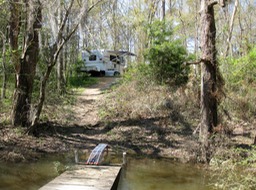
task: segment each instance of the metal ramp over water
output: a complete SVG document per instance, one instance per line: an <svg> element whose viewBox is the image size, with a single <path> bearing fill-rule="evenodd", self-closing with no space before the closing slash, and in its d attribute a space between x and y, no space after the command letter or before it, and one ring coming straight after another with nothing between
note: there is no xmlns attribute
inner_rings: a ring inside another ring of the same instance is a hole
<svg viewBox="0 0 256 190"><path fill-rule="evenodd" d="M97 145L92 151L86 163L86 164L91 165L99 165L101 160L102 160L103 155L104 151L108 146L107 144L101 143Z"/></svg>

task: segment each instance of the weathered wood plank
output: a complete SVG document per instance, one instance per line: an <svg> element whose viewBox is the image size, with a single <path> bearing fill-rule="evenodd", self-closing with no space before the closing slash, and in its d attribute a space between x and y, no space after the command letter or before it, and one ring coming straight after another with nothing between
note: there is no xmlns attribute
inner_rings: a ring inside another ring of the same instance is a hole
<svg viewBox="0 0 256 190"><path fill-rule="evenodd" d="M121 166L93 166L79 165L73 170L64 172L64 173L57 177L47 184L39 189L40 190L65 190L69 189L74 190L111 190L112 187L121 169Z"/></svg>

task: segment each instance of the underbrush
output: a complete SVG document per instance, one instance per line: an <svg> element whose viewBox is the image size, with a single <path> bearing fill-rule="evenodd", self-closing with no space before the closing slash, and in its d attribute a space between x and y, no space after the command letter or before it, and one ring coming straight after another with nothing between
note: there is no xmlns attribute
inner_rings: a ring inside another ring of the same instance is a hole
<svg viewBox="0 0 256 190"><path fill-rule="evenodd" d="M88 87L92 85L97 83L98 81L98 79L96 78L90 77L86 74L85 73L81 73L75 76L70 77L69 80L69 86L72 88L84 87Z"/></svg>
<svg viewBox="0 0 256 190"><path fill-rule="evenodd" d="M198 120L199 107L198 106L198 98L196 93L190 92L195 89L192 84L191 85L192 81L187 84L187 86L176 87L172 87L165 84L160 85L151 79L147 74L147 70L146 65L136 67L132 68L129 72L124 75L121 81L109 95L105 98L101 104L100 117L106 120L125 120L129 119L152 118L159 118L168 117L166 118L176 117L177 121L181 116L183 120L185 118L191 118L191 121Z"/></svg>
<svg viewBox="0 0 256 190"><path fill-rule="evenodd" d="M255 179L256 171L256 146L245 145L240 147L234 147L230 149L223 150L223 149L216 153L215 157L212 160L210 164L210 170L212 178L213 185L216 189L233 190L251 190L256 189L256 177Z"/></svg>
<svg viewBox="0 0 256 190"><path fill-rule="evenodd" d="M222 59L221 72L222 72L226 82L226 98L224 102L223 101L223 106L231 113L234 118L238 118L246 121L251 122L255 120L256 112L256 103L255 105L256 97L255 95L256 91L256 80L255 76L256 70L256 46L247 54L239 58L227 59Z"/></svg>
<svg viewBox="0 0 256 190"><path fill-rule="evenodd" d="M172 106L171 104L170 97L168 93L168 89L165 87L156 86L152 85L145 88L138 87L135 81L134 82L126 83L121 84L118 88L105 99L103 104L104 106L104 110L102 110L101 115L102 116L110 118L122 118L126 119L131 118L129 119L142 118L140 117L146 118L154 116L163 116L168 114L168 106Z"/></svg>

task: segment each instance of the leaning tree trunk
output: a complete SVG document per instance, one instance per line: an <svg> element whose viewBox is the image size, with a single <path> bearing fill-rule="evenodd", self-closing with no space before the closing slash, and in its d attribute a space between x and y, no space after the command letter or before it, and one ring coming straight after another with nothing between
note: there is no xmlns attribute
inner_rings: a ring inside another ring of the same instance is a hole
<svg viewBox="0 0 256 190"><path fill-rule="evenodd" d="M202 51L201 62L201 113L200 134L200 138L202 145L202 160L205 162L209 162L210 157L209 142L209 134L211 134L213 130L213 127L217 126L217 99L216 95L217 91L217 61L216 57L217 53L216 48L216 31L214 13L214 5L220 1L201 0L201 47ZM220 5L224 6L224 0Z"/></svg>
<svg viewBox="0 0 256 190"><path fill-rule="evenodd" d="M26 2L26 6L28 11L27 15L26 24L26 30L23 49L22 54L19 61L16 65L15 69L16 73L16 88L14 94L14 98L12 112L12 124L16 126L25 126L29 125L31 121L30 114L31 101L32 99L33 83L36 69L36 65L38 60L39 48L39 43L38 30L41 26L41 6L39 0L32 0Z"/></svg>

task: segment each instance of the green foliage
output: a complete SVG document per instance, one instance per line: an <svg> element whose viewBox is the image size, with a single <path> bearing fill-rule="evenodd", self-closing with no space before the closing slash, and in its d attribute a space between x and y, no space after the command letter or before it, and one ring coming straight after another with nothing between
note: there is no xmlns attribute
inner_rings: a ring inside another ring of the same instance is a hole
<svg viewBox="0 0 256 190"><path fill-rule="evenodd" d="M185 48L181 45L182 43L178 40L172 40L172 31L169 23L161 21L157 21L151 24L148 30L149 34L148 35L152 42L151 46L145 52L145 60L149 61L150 73L153 80L160 84L167 84L173 86L179 86L184 84L188 82L189 67L182 64L187 60L187 52Z"/></svg>
<svg viewBox="0 0 256 190"><path fill-rule="evenodd" d="M77 75L69 78L69 83L70 87L87 87L97 83L98 79L96 78L89 77L88 74L84 73L80 74L82 75Z"/></svg>
<svg viewBox="0 0 256 190"><path fill-rule="evenodd" d="M150 66L148 65L150 64L141 63L137 63L139 64L133 63L135 64L130 65L127 71L124 75L123 78L123 82L128 83L133 82L131 81L136 81L137 85L135 86L139 88L139 89L143 89L153 83L155 82L152 79L152 71Z"/></svg>
<svg viewBox="0 0 256 190"><path fill-rule="evenodd" d="M152 45L159 45L163 43L163 42L167 42L171 40L172 38L173 33L171 23L167 21L163 21L157 20L152 23L153 24L148 24L146 27L149 38L151 41Z"/></svg>
<svg viewBox="0 0 256 190"><path fill-rule="evenodd" d="M153 77L158 83L169 84L176 86L179 86L186 83L188 81L189 67L184 66L183 63L186 59L186 53L187 55L185 48L181 46L179 41L175 41L173 42L165 42L159 45L156 45L152 47L146 52L146 57L148 61L149 59L150 65L150 66Z"/></svg>
<svg viewBox="0 0 256 190"><path fill-rule="evenodd" d="M228 96L223 103L223 106L232 113L233 116L246 120L255 118L256 108L255 102L256 98L255 94L256 92L256 46L246 55L240 58L236 59L235 58L231 59L224 60L220 68L226 81L226 88L228 92Z"/></svg>
<svg viewBox="0 0 256 190"><path fill-rule="evenodd" d="M72 88L73 87L87 87L96 83L98 82L97 78L88 77L90 76L86 73L79 70L84 66L84 62L81 60L80 60L76 62L76 64L72 64L71 67L70 73L71 73L68 79L68 86Z"/></svg>
<svg viewBox="0 0 256 190"><path fill-rule="evenodd" d="M248 84L255 83L256 81L256 47L255 47L245 56L238 59L232 59L228 60L226 64L227 64L228 68L226 73L223 74L229 79L229 83L234 87L240 87L240 85L244 84Z"/></svg>
<svg viewBox="0 0 256 190"><path fill-rule="evenodd" d="M84 67L84 61L82 60L78 60L76 63L71 65L71 71L73 75L75 75L79 74L80 70L80 69Z"/></svg>

